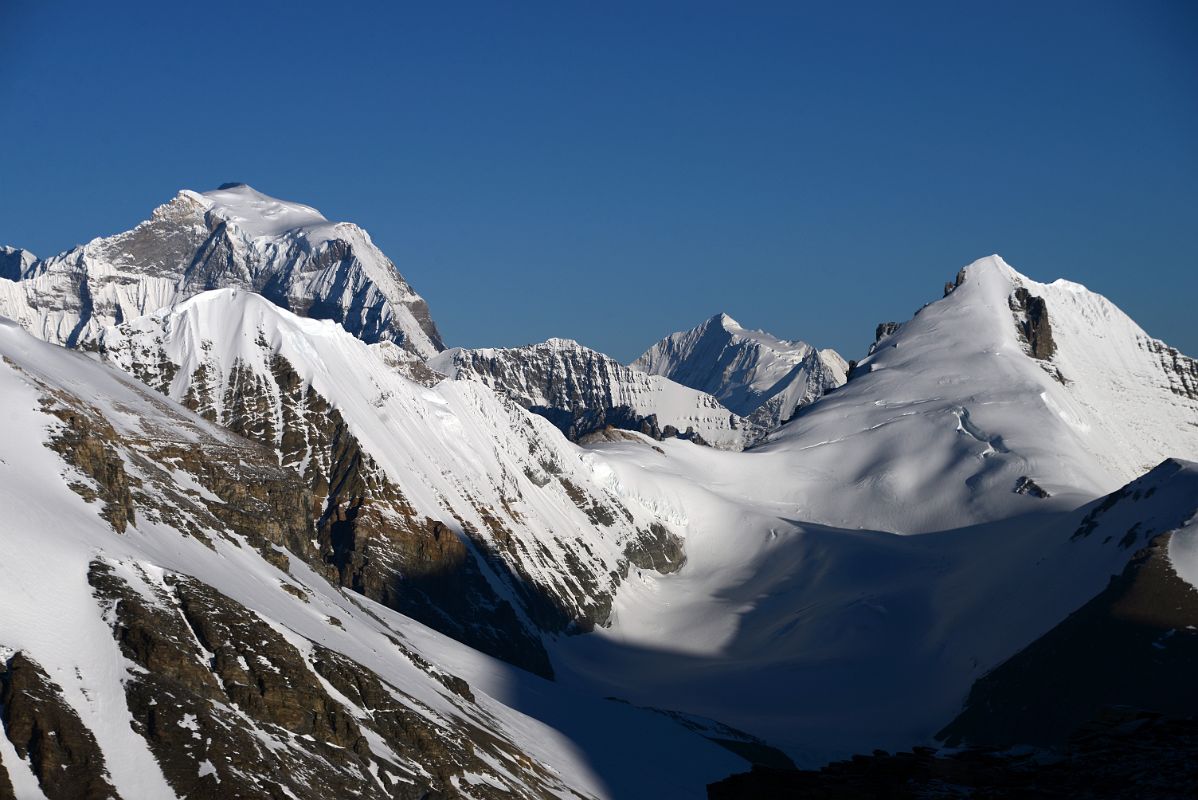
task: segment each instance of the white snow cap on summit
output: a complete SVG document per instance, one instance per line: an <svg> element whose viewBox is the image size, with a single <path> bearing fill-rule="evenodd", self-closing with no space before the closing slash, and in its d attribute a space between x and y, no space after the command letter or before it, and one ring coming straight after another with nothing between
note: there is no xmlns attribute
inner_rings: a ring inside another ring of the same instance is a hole
<svg viewBox="0 0 1198 800"><path fill-rule="evenodd" d="M297 229L331 224L318 210L306 205L282 200L266 195L243 183L224 184L217 189L199 193L187 189L180 193L198 201L211 211L253 238L276 237Z"/></svg>
<svg viewBox="0 0 1198 800"><path fill-rule="evenodd" d="M768 428L789 418L797 406L810 404L828 389L845 383L847 364L833 350L818 351L806 342L784 340L763 331L747 329L726 313L718 313L691 330L672 334L654 345L631 365L634 369L664 377L713 395L732 411L742 416L750 415L770 403Z"/></svg>

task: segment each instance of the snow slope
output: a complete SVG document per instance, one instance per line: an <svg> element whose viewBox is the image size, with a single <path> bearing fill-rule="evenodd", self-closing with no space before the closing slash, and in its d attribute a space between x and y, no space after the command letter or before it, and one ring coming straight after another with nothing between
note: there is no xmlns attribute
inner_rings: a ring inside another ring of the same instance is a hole
<svg viewBox="0 0 1198 800"><path fill-rule="evenodd" d="M1164 466L1116 496L1118 513L1102 515L1095 500L1171 457L1198 460L1198 411L1186 388L1191 362L1149 338L1106 300L1070 283L1034 283L994 257L971 264L957 289L884 338L847 384L804 410L761 446L737 455L665 444L656 458L631 442L597 445L593 468L616 492L672 521L686 536L688 561L682 572L623 587L613 608L613 626L588 637L559 642L552 652L565 679L642 704L654 704L718 719L783 747L799 762L813 764L878 747L898 749L929 738L955 714L973 680L1048 629L1103 588L1150 532L1181 530L1174 552L1183 576L1189 562L1187 526L1198 508L1194 465ZM1034 358L1013 299L1020 287L1044 299L1055 349L1048 358ZM1093 513L1102 532L1075 537ZM1015 491L1026 477L1050 496Z"/></svg>
<svg viewBox="0 0 1198 800"><path fill-rule="evenodd" d="M1137 500L1124 500L1085 536L1074 536L1100 501L1073 510L1052 504L1037 513L918 536L807 523L741 497L734 483L696 480L697 475L735 476L735 463L758 455L689 451L665 442L665 456L650 460L634 444L601 444L595 457L614 485L675 518L687 533L688 561L683 571L623 587L613 608L613 626L590 635L556 642L552 650L560 681L639 704L678 710L720 720L784 749L798 764L813 766L876 748L896 750L927 742L955 715L974 680L1046 631L1101 590L1151 534L1177 528L1198 511L1198 469L1192 464L1141 479ZM1134 540L1119 544L1138 523Z"/></svg>
<svg viewBox="0 0 1198 800"><path fill-rule="evenodd" d="M655 416L659 427L674 426L680 433L692 429L709 444L727 449L740 449L744 445L746 431L740 420L712 396L661 377L643 373L622 365L609 357L571 340L551 339L545 342L516 348L453 349L445 351L427 362L431 368L452 378L478 381L508 396L524 407L550 408L575 413L628 407L641 417Z"/></svg>
<svg viewBox="0 0 1198 800"><path fill-rule="evenodd" d="M73 346L91 343L104 327L165 308L203 291L227 286L257 291L278 304L303 315L336 321L365 341L394 341L419 358L427 358L444 348L425 304L361 228L350 223L328 221L315 209L269 197L242 183L203 193L184 190L133 230L93 241L52 258L25 264L18 281L9 269L0 273L0 315L17 320L29 331L50 342Z"/></svg>
<svg viewBox="0 0 1198 800"><path fill-rule="evenodd" d="M480 780L520 796L628 796L634 785L658 796L692 796L708 781L745 764L731 754L654 715L573 692L486 657L382 607L332 586L297 558L281 563L234 531L214 526L203 506L223 502L201 485L206 480L183 460L153 462L172 471L178 492L137 498L137 519L118 534L81 487L93 484L47 445L64 427L46 408L67 406L91 420L92 431L112 430L106 445L151 494L163 488L138 454L239 451L243 466L260 458L261 449L150 391L123 374L83 356L33 339L10 322L0 322L0 395L4 408L0 453L0 496L6 511L0 534L0 643L6 659L19 652L40 664L98 743L111 783L124 798L176 797L132 720L124 691L145 671L129 662L116 637L121 626L88 586L93 565L101 561L144 603L174 614L164 601L174 576L189 576L243 606L315 664L315 647L327 647L385 681L396 700L416 710L430 738L458 736L462 724L489 731L493 756L483 750L485 774L458 773L455 785L469 797ZM251 711L225 707L221 714L242 715L237 726L259 738L262 759L309 759L314 744L253 720ZM367 735L377 773L428 775L423 765L391 751L384 734ZM31 789L30 766L6 746L0 756L17 789ZM335 692L331 696L364 726L371 725L372 712ZM465 677L474 693L468 698L436 678L447 672ZM591 757L596 735L605 739L605 756ZM397 653L396 642L423 657L423 661ZM301 321L302 325L339 332L333 324ZM203 777L211 767L197 757L192 766ZM211 654L195 667L209 669Z"/></svg>
<svg viewBox="0 0 1198 800"><path fill-rule="evenodd" d="M659 375L711 394L727 407L741 416L755 415L761 419L761 425L771 430L790 418L798 407L809 405L829 390L844 384L848 365L833 349L817 350L805 342L781 340L765 332L746 329L726 314L720 313L691 330L672 334L653 346L632 364L633 368L652 375Z"/></svg>

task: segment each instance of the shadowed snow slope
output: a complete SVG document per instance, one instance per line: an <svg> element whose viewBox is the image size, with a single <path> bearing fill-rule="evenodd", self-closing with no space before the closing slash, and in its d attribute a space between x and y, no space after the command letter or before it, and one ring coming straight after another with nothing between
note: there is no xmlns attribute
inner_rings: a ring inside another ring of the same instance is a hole
<svg viewBox="0 0 1198 800"><path fill-rule="evenodd" d="M165 308L196 294L223 286L250 289L301 315L334 320L365 341L392 340L422 359L444 348L426 305L361 228L350 223L327 221L316 209L271 198L241 183L204 193L184 190L131 231L95 240L53 258L24 262L18 281L10 270L0 271L0 288L0 314L14 319L39 338L59 344L88 345L104 327Z"/></svg>

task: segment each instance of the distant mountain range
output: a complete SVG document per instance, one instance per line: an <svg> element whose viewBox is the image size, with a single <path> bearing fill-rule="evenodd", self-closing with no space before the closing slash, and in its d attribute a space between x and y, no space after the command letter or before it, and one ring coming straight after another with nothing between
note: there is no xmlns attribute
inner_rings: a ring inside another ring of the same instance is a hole
<svg viewBox="0 0 1198 800"><path fill-rule="evenodd" d="M0 541L0 798L316 797L687 797L858 788L862 759L818 769L858 754L930 746L1024 748L1094 769L1079 735L1117 712L1147 725L1145 763L1175 763L1165 747L1198 711L1198 503L1198 362L1148 335L1109 300L1069 281L1038 283L993 255L970 264L908 322L879 324L875 345L858 360L743 327L723 313L660 341L629 366L564 338L515 348L446 349L426 304L362 229L235 183L210 192L182 191L138 227L47 259L0 247L0 489L5 510ZM870 774L939 786L972 762L922 751L906 760L875 755ZM1029 775L1027 763L991 758L984 766L1012 787L1056 786L1063 772ZM1134 785L1134 752L1117 747L1105 766Z"/></svg>

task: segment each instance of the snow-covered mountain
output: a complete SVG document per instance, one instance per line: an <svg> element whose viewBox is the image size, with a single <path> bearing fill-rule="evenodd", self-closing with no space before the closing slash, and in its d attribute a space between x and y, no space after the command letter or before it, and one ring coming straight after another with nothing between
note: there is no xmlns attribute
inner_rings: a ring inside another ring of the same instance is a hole
<svg viewBox="0 0 1198 800"><path fill-rule="evenodd" d="M313 208L269 197L243 184L226 184L217 190L201 193L185 190L153 212L152 217L130 231L95 240L52 258L35 261L24 251L7 250L0 263L0 316L10 317L47 342L86 347L105 327L171 306L198 293L217 288L235 287L258 292L273 302L300 315L334 320L367 342L392 341L422 359L444 349L426 305L362 229L351 223L329 221Z"/></svg>
<svg viewBox="0 0 1198 800"><path fill-rule="evenodd" d="M857 752L934 743L934 735L957 713L972 683L1096 596L1133 555L1164 531L1186 531L1198 514L1194 464L1168 466L1170 454L1198 461L1198 407L1186 387L1193 363L1151 339L1106 300L1074 284L1033 282L995 257L972 264L952 293L892 332L846 385L812 405L763 445L739 454L662 444L664 459L646 460L630 442L596 445L613 485L648 501L685 531L688 561L682 572L618 592L609 629L554 645L551 655L562 677L595 691L711 717L760 736L810 766ZM1120 512L1101 515L1117 501Z"/></svg>
<svg viewBox="0 0 1198 800"><path fill-rule="evenodd" d="M630 369L573 342L444 352L422 304L361 231L240 186L202 195L184 192L135 230L44 261L12 249L0 251L0 310L50 344L0 322L0 712L0 797L348 796L693 797L710 781L754 763L815 765L857 753L950 740L1003 745L1031 741L1016 707L1067 697L1057 734L1111 701L1156 707L1191 689L1172 686L1197 656L1198 543L1198 363L1149 336L1106 299L1070 282L1036 283L995 256L977 261L909 322L881 327L876 345L847 378L836 354L745 330L724 316L662 342ZM1107 662L1065 693L1055 689L1095 651ZM716 446L702 447L668 434L668 425Z"/></svg>
<svg viewBox="0 0 1198 800"><path fill-rule="evenodd" d="M1026 508L1036 495L1031 484L1052 495L1067 495L1082 500L1108 493L1171 457L1198 459L1198 363L1151 337L1107 299L1073 282L1036 283L993 255L966 267L955 289L879 340L873 353L858 365L851 380L776 433L764 447L801 470L841 488L825 500L827 521L854 520L866 526L899 531L934 530L1009 515L1012 491L1029 492L1017 500Z"/></svg>
<svg viewBox="0 0 1198 800"><path fill-rule="evenodd" d="M713 395L725 406L740 416L752 419L754 427L769 432L792 417L797 409L810 404L826 392L845 383L848 366L842 357L831 349L818 350L804 342L781 340L765 332L746 329L726 314L720 313L691 330L672 334L654 345L632 364L633 368L652 375L658 375Z"/></svg>
<svg viewBox="0 0 1198 800"><path fill-rule="evenodd" d="M526 408L532 409L552 420L575 440L609 425L643 432L658 439L693 432L702 442L726 449L741 449L746 442L746 426L713 396L658 376L643 374L572 340L551 339L543 343L514 348L450 349L426 362L433 369L454 379L467 379L483 383Z"/></svg>
<svg viewBox="0 0 1198 800"><path fill-rule="evenodd" d="M109 366L33 338L8 321L0 322L0 501L5 511L0 544L0 796L20 798L329 797L598 797L701 792L704 783L747 762L656 714L573 692L481 654L336 584L314 560L313 497L295 470L278 464L275 452L207 421ZM327 329L349 339L331 323L302 322ZM605 759L587 757L601 746Z"/></svg>
<svg viewBox="0 0 1198 800"><path fill-rule="evenodd" d="M250 292L225 288L197 296L173 308L104 330L97 344L102 357L207 418L277 451L281 463L302 475L314 494L320 563L331 565L342 583L487 652L548 676L552 671L541 643L541 633L581 630L606 623L612 597L632 566L671 571L683 562L682 540L651 512L633 512L595 478L587 460L546 421L474 381L445 381L431 389L407 380L395 366L401 349L389 341L368 345L334 323L300 318Z"/></svg>

